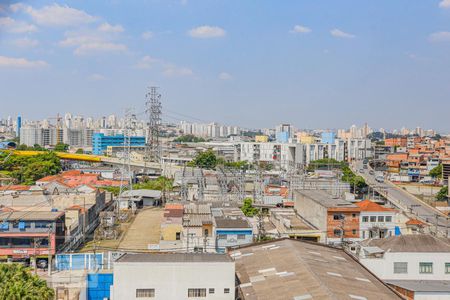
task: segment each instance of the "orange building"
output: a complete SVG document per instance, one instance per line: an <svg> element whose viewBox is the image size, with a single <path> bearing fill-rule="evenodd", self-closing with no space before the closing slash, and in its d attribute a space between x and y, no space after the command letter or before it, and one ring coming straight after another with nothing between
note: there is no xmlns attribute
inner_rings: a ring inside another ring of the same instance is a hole
<svg viewBox="0 0 450 300"><path fill-rule="evenodd" d="M406 147L408 142L406 137L402 137L400 138L391 138L385 139L385 145L387 146L396 147L394 146L401 147Z"/></svg>

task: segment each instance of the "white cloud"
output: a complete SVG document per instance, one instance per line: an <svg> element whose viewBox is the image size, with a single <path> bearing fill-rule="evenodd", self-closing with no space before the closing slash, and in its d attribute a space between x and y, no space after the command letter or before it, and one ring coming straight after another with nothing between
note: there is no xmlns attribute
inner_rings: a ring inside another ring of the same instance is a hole
<svg viewBox="0 0 450 300"><path fill-rule="evenodd" d="M6 31L12 33L28 33L35 32L37 31L37 27L35 25L27 23L22 21L18 21L9 17L3 17L1 18L0 19L0 28L2 28Z"/></svg>
<svg viewBox="0 0 450 300"><path fill-rule="evenodd" d="M90 81L102 81L107 79L106 77L100 74L95 73L90 75L89 74L88 79Z"/></svg>
<svg viewBox="0 0 450 300"><path fill-rule="evenodd" d="M195 38L217 38L222 37L226 35L226 31L223 29L219 27L213 26L200 26L189 30L188 34L192 37Z"/></svg>
<svg viewBox="0 0 450 300"><path fill-rule="evenodd" d="M335 37L340 38L351 39L357 37L354 35L335 28L330 31L330 34Z"/></svg>
<svg viewBox="0 0 450 300"><path fill-rule="evenodd" d="M144 40L148 40L152 38L154 35L152 31L145 31L147 32L143 32L141 36Z"/></svg>
<svg viewBox="0 0 450 300"><path fill-rule="evenodd" d="M156 64L162 61L159 60L159 59L151 57L152 56L145 56L141 58L141 59L135 66L135 68L142 69L149 69L153 67Z"/></svg>
<svg viewBox="0 0 450 300"><path fill-rule="evenodd" d="M228 74L230 73L225 72L221 72L218 76L219 79L222 80L229 80L233 79L232 75Z"/></svg>
<svg viewBox="0 0 450 300"><path fill-rule="evenodd" d="M124 28L120 25L110 25L110 24L106 22L102 24L98 27L98 30L102 32L115 33L119 33L124 32Z"/></svg>
<svg viewBox="0 0 450 300"><path fill-rule="evenodd" d="M178 77L191 76L193 75L193 71L191 69L184 67L180 67L173 65L169 64L167 65L166 65L163 71L163 75L169 77Z"/></svg>
<svg viewBox="0 0 450 300"><path fill-rule="evenodd" d="M437 32L430 34L429 39L432 42L450 42L450 32L444 31L440 31L442 32Z"/></svg>
<svg viewBox="0 0 450 300"><path fill-rule="evenodd" d="M293 33L297 33L306 34L311 32L312 30L310 28L300 25L295 25L293 29L289 32Z"/></svg>
<svg viewBox="0 0 450 300"><path fill-rule="evenodd" d="M22 39L17 39L13 41L12 40L12 44L18 47L22 48L26 48L35 47L39 45L39 41L34 39L24 38L20 38Z"/></svg>
<svg viewBox="0 0 450 300"><path fill-rule="evenodd" d="M84 55L101 52L124 52L128 49L126 45L118 43L106 42L94 42L90 43L82 44L74 50L74 54L77 55Z"/></svg>
<svg viewBox="0 0 450 300"><path fill-rule="evenodd" d="M51 26L75 26L90 23L96 21L97 17L92 16L85 12L86 11L76 9L68 6L67 5L63 6L55 3L51 5L45 6L39 9L36 9L31 6L25 5L21 3L17 3L10 6L10 7L13 12L22 11L30 15L33 19L38 25Z"/></svg>
<svg viewBox="0 0 450 300"><path fill-rule="evenodd" d="M450 8L450 0L443 0L439 3L439 7L444 8Z"/></svg>
<svg viewBox="0 0 450 300"><path fill-rule="evenodd" d="M31 61L24 58L14 58L10 57L0 56L0 67L24 68L35 68L48 66L48 65L45 61L39 60L35 61Z"/></svg>
<svg viewBox="0 0 450 300"><path fill-rule="evenodd" d="M127 51L128 49L126 45L119 42L117 42L116 35L111 35L106 32L97 30L86 30L70 32L65 32L65 39L59 42L59 46L64 47L74 47L74 55L80 55L93 54L103 52L114 52L118 53Z"/></svg>

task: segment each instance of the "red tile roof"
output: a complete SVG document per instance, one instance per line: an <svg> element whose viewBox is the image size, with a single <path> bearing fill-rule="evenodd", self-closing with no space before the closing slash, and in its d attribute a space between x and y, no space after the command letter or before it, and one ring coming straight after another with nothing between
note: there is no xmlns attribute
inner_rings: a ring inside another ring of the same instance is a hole
<svg viewBox="0 0 450 300"><path fill-rule="evenodd" d="M376 203L369 200L364 200L362 201L354 204L356 204L359 208L360 206L361 211L373 212L392 211L392 212L396 210L393 209L384 207Z"/></svg>
<svg viewBox="0 0 450 300"><path fill-rule="evenodd" d="M425 225L425 223L419 220L415 219L411 219L405 223L407 224L405 225L416 225L421 226Z"/></svg>
<svg viewBox="0 0 450 300"><path fill-rule="evenodd" d="M0 191L26 191L30 189L30 186L22 185L11 185L9 186L0 186Z"/></svg>

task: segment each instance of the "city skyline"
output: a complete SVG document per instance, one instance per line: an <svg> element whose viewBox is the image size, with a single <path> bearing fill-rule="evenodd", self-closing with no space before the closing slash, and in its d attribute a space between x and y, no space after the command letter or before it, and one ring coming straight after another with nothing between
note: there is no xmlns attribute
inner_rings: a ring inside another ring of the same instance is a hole
<svg viewBox="0 0 450 300"><path fill-rule="evenodd" d="M238 2L174 1L125 2L119 1L98 1L91 3L43 1L13 2L0 8L0 79L5 85L0 92L3 116L21 114L25 119L41 119L52 117L58 112L70 111L76 114L98 116L122 113L128 105L143 111L145 88L150 85L160 85L167 121L177 122L169 112L181 113L200 119L251 128L262 128L281 123L290 123L301 128L346 128L353 124L369 123L375 128L423 127L449 132L446 117L450 104L447 100L450 88L446 81L449 76L450 6L447 1L410 2L402 1L395 3L388 1L368 2L346 1L338 4L331 1L291 2L276 6L269 2L255 2L239 3L239 12L235 8Z"/></svg>

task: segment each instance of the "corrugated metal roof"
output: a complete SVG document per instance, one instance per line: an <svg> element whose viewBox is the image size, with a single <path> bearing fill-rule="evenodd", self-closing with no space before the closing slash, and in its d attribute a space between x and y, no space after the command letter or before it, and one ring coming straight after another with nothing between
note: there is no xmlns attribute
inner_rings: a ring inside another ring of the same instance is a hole
<svg viewBox="0 0 450 300"><path fill-rule="evenodd" d="M65 215L63 211L56 212L34 211L24 211L26 212L20 211L22 212L16 212L8 213L10 212L0 213L0 220L3 220L7 219L13 221L18 221L22 220L25 221L46 220L54 220L58 218L63 215Z"/></svg>
<svg viewBox="0 0 450 300"><path fill-rule="evenodd" d="M376 300L380 299L387 300L402 299L343 250L322 245L294 240L284 239L261 244L254 244L236 249L229 254L236 260L236 273L240 283L243 299L269 299L273 300L296 299L309 299L303 298L307 295L314 299L351 299L351 295L361 299Z"/></svg>
<svg viewBox="0 0 450 300"><path fill-rule="evenodd" d="M408 235L394 236L382 239L376 239L363 241L363 246L378 247L386 251L393 252L450 252L450 246L449 241L445 242L430 235L422 234L416 234L412 235Z"/></svg>

